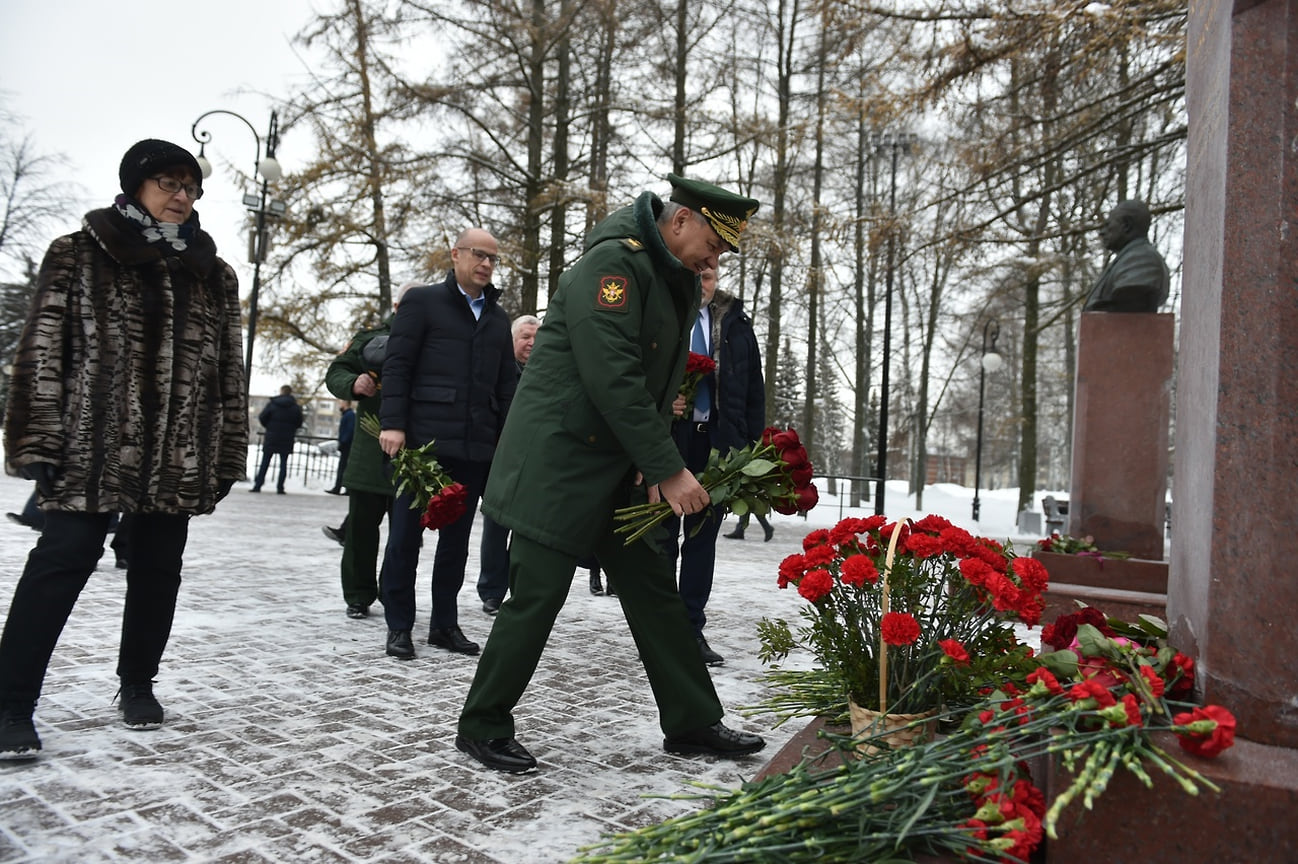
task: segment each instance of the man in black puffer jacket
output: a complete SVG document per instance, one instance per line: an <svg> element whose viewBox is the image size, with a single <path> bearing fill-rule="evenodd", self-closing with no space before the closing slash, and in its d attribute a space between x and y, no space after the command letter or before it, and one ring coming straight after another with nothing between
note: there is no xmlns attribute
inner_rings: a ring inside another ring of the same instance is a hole
<svg viewBox="0 0 1298 864"><path fill-rule="evenodd" d="M465 514L456 522L441 528L433 565L431 622L428 643L456 653L478 654L479 646L465 637L458 624L457 595L463 584L470 532L496 446L517 382L509 315L497 304L499 291L490 283L499 254L496 240L483 229L465 230L451 251L453 268L441 284L411 288L404 296L393 321L383 368L380 446L390 458L404 447L418 447L435 440L435 457L450 476L468 489ZM401 660L415 657L411 636L415 614L415 578L420 546L420 511L411 509L411 494L396 497L389 519L389 538L379 579L388 630L386 653Z"/></svg>
<svg viewBox="0 0 1298 864"><path fill-rule="evenodd" d="M280 459L277 487L278 494L284 494L288 463L294 445L296 432L303 424L303 410L293 397L290 385L283 385L279 394L271 399L259 414L259 421L264 430L262 459L251 492L260 492L266 477L272 456L278 455Z"/></svg>

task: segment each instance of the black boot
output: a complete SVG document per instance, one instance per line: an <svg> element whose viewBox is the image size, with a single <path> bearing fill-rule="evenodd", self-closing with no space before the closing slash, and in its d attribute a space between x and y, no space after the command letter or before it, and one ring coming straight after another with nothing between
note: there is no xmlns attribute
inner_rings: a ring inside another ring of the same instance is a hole
<svg viewBox="0 0 1298 864"><path fill-rule="evenodd" d="M598 596L604 593L600 577L600 572L598 568L592 568L590 572L589 582L590 592L594 595Z"/></svg>
<svg viewBox="0 0 1298 864"><path fill-rule="evenodd" d="M0 760L14 760L35 758L41 749L41 742L35 730L33 721L34 701L4 701L0 708Z"/></svg>
<svg viewBox="0 0 1298 864"><path fill-rule="evenodd" d="M123 683L120 690L120 709L122 713L124 725L130 730L152 730L162 727L165 713L153 694L151 680L142 683L130 684Z"/></svg>

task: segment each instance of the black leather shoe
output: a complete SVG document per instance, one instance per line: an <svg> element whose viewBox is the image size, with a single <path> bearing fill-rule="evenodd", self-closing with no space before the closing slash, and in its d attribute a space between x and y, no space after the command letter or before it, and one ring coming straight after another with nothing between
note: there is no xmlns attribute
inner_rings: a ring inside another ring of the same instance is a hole
<svg viewBox="0 0 1298 864"><path fill-rule="evenodd" d="M725 757L735 757L747 755L757 752L764 748L766 742L759 736L730 729L720 721L710 726L701 728L685 734L665 738L663 746L667 752L684 755L698 754Z"/></svg>
<svg viewBox="0 0 1298 864"><path fill-rule="evenodd" d="M414 659L415 655L410 630L389 630L387 638L386 654L401 660L407 660Z"/></svg>
<svg viewBox="0 0 1298 864"><path fill-rule="evenodd" d="M536 759L520 744L513 738L501 738L476 740L457 735L455 742L456 747L490 769L515 774L527 773L536 769L537 765Z"/></svg>
<svg viewBox="0 0 1298 864"><path fill-rule="evenodd" d="M39 528L24 516L20 514L11 512L8 512L4 515L11 521L15 523L35 530L39 530Z"/></svg>
<svg viewBox="0 0 1298 864"><path fill-rule="evenodd" d="M744 535L743 530L737 529L729 533L722 535L724 538L731 539L744 540Z"/></svg>
<svg viewBox="0 0 1298 864"><path fill-rule="evenodd" d="M768 525L764 527L764 542L768 542L772 539L774 532L773 526Z"/></svg>
<svg viewBox="0 0 1298 864"><path fill-rule="evenodd" d="M592 594L598 596L603 594L603 588L601 584L599 575L592 573L590 579L589 587Z"/></svg>
<svg viewBox="0 0 1298 864"><path fill-rule="evenodd" d="M428 638L428 644L454 652L469 655L475 655L479 653L480 648L478 644L467 639L458 626L441 629L431 629Z"/></svg>
<svg viewBox="0 0 1298 864"><path fill-rule="evenodd" d="M610 596L608 597L616 596L616 591L613 583L610 577L606 573L605 578L605 596Z"/></svg>
<svg viewBox="0 0 1298 864"><path fill-rule="evenodd" d="M328 526L322 526L322 533L330 539L336 542L341 546L345 546L345 536L341 530Z"/></svg>
<svg viewBox="0 0 1298 864"><path fill-rule="evenodd" d="M368 617L369 613L369 607L361 604L348 604L346 608L346 614L349 619L363 619Z"/></svg>
<svg viewBox="0 0 1298 864"><path fill-rule="evenodd" d="M483 601L482 607L485 614L492 616L496 615L502 604L502 600L495 598L488 598Z"/></svg>
<svg viewBox="0 0 1298 864"><path fill-rule="evenodd" d="M335 495L339 495L343 494L341 488L336 487L324 490L327 494Z"/></svg>
<svg viewBox="0 0 1298 864"><path fill-rule="evenodd" d="M702 658L706 665L711 666L719 666L723 665L725 661L723 657L716 652L712 650L706 640L703 636L698 636L697 641Z"/></svg>

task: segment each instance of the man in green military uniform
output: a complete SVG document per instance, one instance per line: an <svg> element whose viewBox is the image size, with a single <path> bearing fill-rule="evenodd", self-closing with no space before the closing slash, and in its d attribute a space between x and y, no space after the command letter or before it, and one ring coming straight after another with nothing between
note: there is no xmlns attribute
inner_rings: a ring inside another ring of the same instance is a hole
<svg viewBox="0 0 1298 864"><path fill-rule="evenodd" d="M384 456L376 437L362 430L356 435L342 482L348 491L348 511L342 530L343 553L340 567L342 587L347 617L357 619L368 617L370 607L378 597L377 569L380 525L393 500L394 490L384 464ZM331 363L326 374L326 387L339 399L358 400L356 410L358 423L368 415L378 417L381 399L379 380L392 320L390 316L381 326L356 332L347 346ZM394 310L406 290L420 283L412 282L401 286L393 303ZM325 527L325 534L333 538L335 529Z"/></svg>
<svg viewBox="0 0 1298 864"><path fill-rule="evenodd" d="M671 408L683 377L690 335L700 302L699 272L717 266L720 254L735 249L758 203L709 184L668 175L673 190L668 203L649 191L596 226L587 239L584 255L560 278L501 436L484 497L483 511L514 533L510 553L510 597L501 607L459 720L456 746L489 768L519 774L535 769L536 761L516 739L512 712L530 680L569 590L577 558L593 552L618 586L618 595L658 705L666 751L740 757L763 748L761 737L729 729L675 585L675 569L665 529L628 546L614 533L613 510L647 500L667 500L677 515L698 513L709 505L709 496L686 466L670 435Z"/></svg>

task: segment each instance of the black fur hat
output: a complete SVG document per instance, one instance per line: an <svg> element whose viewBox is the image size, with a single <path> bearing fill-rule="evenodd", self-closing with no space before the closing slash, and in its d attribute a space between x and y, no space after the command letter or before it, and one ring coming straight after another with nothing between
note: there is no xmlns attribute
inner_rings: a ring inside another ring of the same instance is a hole
<svg viewBox="0 0 1298 864"><path fill-rule="evenodd" d="M129 196L135 196L144 180L170 168L183 167L191 172L195 183L201 186L203 178L198 162L192 153L176 144L158 139L144 139L131 146L125 154L120 164L119 175L122 191Z"/></svg>

